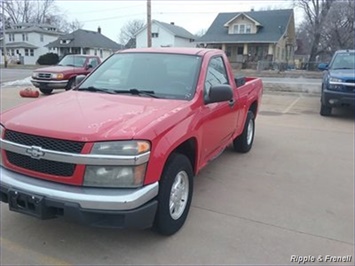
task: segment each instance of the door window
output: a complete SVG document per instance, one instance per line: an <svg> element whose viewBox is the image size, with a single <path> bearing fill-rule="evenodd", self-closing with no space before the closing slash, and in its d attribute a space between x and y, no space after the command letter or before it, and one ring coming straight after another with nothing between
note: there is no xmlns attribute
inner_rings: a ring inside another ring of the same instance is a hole
<svg viewBox="0 0 355 266"><path fill-rule="evenodd" d="M221 57L214 57L216 58L212 58L209 64L206 77L205 84L205 95L206 97L209 93L210 88L215 85L222 84L229 84L227 73L223 60Z"/></svg>

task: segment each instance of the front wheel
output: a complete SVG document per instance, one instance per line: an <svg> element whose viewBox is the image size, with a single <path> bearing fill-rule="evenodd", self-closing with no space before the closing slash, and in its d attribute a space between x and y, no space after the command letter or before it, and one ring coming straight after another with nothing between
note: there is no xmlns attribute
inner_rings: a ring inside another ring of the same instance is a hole
<svg viewBox="0 0 355 266"><path fill-rule="evenodd" d="M332 108L323 104L321 104L320 113L321 116L330 116L331 114Z"/></svg>
<svg viewBox="0 0 355 266"><path fill-rule="evenodd" d="M75 78L76 77L72 78L68 81L68 83L65 89L66 90L72 90L70 89L74 88L75 84Z"/></svg>
<svg viewBox="0 0 355 266"><path fill-rule="evenodd" d="M234 150L238 152L245 153L249 152L252 147L254 138L255 128L255 117L253 113L254 112L248 111L247 116L242 134L234 139L233 144Z"/></svg>
<svg viewBox="0 0 355 266"><path fill-rule="evenodd" d="M193 172L191 164L188 158L184 155L176 153L171 155L166 164L161 178L158 199L158 208L154 224L154 230L163 235L171 235L177 232L183 225L188 214L191 202L193 189Z"/></svg>
<svg viewBox="0 0 355 266"><path fill-rule="evenodd" d="M39 88L39 89L41 92L42 93L45 95L50 95L52 93L53 89L43 88Z"/></svg>

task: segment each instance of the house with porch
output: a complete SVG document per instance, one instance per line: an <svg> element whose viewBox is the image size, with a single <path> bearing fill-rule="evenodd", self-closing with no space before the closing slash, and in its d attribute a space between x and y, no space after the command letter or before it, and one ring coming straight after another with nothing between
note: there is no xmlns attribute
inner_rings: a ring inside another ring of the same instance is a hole
<svg viewBox="0 0 355 266"><path fill-rule="evenodd" d="M61 36L56 40L46 45L49 50L49 52L56 53L61 57L67 54L73 54L94 55L98 56L103 59L107 58L110 55L116 51L124 48L122 45L118 44L102 34L99 26L97 31L88 31L90 30L79 29L71 33Z"/></svg>
<svg viewBox="0 0 355 266"><path fill-rule="evenodd" d="M5 63L4 62L4 40L5 42L7 58L8 63L16 64L19 63L28 65L32 65L36 64L38 57L48 52L48 48L45 45L55 40L60 36L64 34L58 30L58 28L52 25L48 24L18 23L20 24L14 24L9 28L5 29L5 41L3 38L0 40L1 50L1 64Z"/></svg>
<svg viewBox="0 0 355 266"><path fill-rule="evenodd" d="M210 48L215 48L224 50L233 66L237 68L253 68L264 69L274 67L286 66L294 63L294 54L296 42L294 15L293 9L288 9L284 10L278 10L256 11L219 13L209 28L204 36L197 40L200 45Z"/></svg>

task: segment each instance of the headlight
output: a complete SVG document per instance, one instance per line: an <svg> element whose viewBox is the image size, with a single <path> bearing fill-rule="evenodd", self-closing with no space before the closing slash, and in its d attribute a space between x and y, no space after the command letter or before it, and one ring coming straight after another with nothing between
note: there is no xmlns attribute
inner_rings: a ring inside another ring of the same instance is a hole
<svg viewBox="0 0 355 266"><path fill-rule="evenodd" d="M343 82L343 80L338 78L335 78L331 77L330 79L329 77L329 82L332 83L332 82L337 83Z"/></svg>
<svg viewBox="0 0 355 266"><path fill-rule="evenodd" d="M86 166L86 168L83 185L85 186L106 187L118 187L133 188L142 186L144 181L147 163L139 165L127 166L120 165L120 166L100 166L92 165ZM150 151L150 143L146 141L117 141L113 142L105 142L95 143L90 154L125 156L136 156Z"/></svg>
<svg viewBox="0 0 355 266"><path fill-rule="evenodd" d="M37 78L38 77L38 73L37 72L33 72L32 75L33 78Z"/></svg>
<svg viewBox="0 0 355 266"><path fill-rule="evenodd" d="M5 131L4 127L0 125L0 139L3 139L4 137L4 131ZM1 145L0 148L0 164L2 167L3 163L2 158L2 154L3 150L1 149Z"/></svg>
<svg viewBox="0 0 355 266"><path fill-rule="evenodd" d="M62 73L52 73L51 76L52 79L63 79L64 78L64 74Z"/></svg>

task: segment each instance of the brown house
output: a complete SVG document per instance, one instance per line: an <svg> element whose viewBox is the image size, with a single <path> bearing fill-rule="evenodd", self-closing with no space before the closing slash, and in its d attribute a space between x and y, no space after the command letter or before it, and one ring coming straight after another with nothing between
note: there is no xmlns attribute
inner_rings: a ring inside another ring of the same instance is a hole
<svg viewBox="0 0 355 266"><path fill-rule="evenodd" d="M276 10L224 13L220 13L209 28L204 36L196 41L210 48L216 48L224 50L232 63L236 67L255 68L259 67L268 68L276 65L280 66L294 63L294 52L296 44L294 14L291 8L286 10Z"/></svg>

